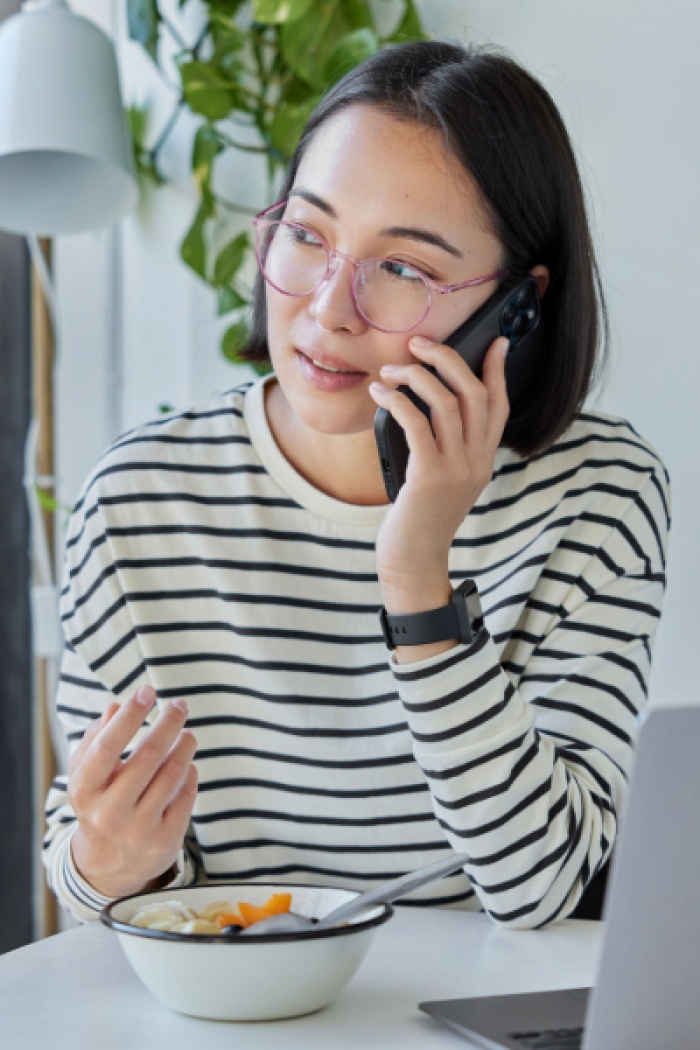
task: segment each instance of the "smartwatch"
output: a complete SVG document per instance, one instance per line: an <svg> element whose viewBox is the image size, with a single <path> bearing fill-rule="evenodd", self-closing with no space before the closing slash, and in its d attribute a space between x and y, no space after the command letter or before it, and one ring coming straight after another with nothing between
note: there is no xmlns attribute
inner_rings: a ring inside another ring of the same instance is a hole
<svg viewBox="0 0 700 1050"><path fill-rule="evenodd" d="M450 603L440 609L411 614L390 615L382 605L379 611L379 618L386 646L393 651L398 645L405 646L428 644L439 641L455 639L470 645L483 625L483 616L476 583L470 579L465 579L454 592Z"/></svg>

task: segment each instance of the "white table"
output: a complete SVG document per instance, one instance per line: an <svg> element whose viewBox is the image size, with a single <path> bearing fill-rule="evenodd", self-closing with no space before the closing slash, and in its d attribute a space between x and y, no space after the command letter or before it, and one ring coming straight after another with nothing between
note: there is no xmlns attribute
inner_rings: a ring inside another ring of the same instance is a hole
<svg viewBox="0 0 700 1050"><path fill-rule="evenodd" d="M406 1050L466 1050L467 1042L422 1014L416 1004L424 1000L592 985L594 980L601 935L600 923L571 920L536 932L507 932L499 929L484 915L460 911L398 908L395 918L379 930L364 964L338 999L326 1009L303 1018L267 1023L229 1023L201 1021L173 1013L153 999L132 971L113 932L98 924L89 924L0 957L0 1046L13 1050L257 1050L359 1050L383 1050L394 1046Z"/></svg>

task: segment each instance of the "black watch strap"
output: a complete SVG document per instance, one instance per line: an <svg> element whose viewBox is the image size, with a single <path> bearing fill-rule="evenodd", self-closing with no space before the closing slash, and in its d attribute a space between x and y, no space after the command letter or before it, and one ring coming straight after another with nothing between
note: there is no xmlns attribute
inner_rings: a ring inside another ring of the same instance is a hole
<svg viewBox="0 0 700 1050"><path fill-rule="evenodd" d="M380 623L387 647L392 650L399 645L404 646L427 644L438 641L455 639L467 644L471 643L475 635L474 620L481 620L481 612L476 585L473 580L467 579L454 591L451 603L438 609L412 614L390 615L383 606L379 612Z"/></svg>

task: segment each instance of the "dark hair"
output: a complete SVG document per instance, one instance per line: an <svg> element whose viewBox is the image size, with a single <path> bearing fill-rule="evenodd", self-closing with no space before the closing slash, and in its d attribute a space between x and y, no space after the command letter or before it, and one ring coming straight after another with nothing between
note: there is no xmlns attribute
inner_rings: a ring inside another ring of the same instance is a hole
<svg viewBox="0 0 700 1050"><path fill-rule="evenodd" d="M565 126L552 99L542 85L509 56L491 46L466 47L437 40L391 45L352 70L329 91L311 115L288 167L279 197L284 200L293 184L299 163L318 128L341 108L356 104L378 106L394 117L440 130L448 148L468 171L480 189L494 233L505 247L507 267L514 273L526 273L536 264L546 264L551 274L544 302L547 345L537 383L515 404L501 442L525 456L544 450L568 428L600 373L607 349L608 321L600 277L596 263L577 164ZM241 357L248 362L269 360L264 285L259 273L254 287L250 334Z"/></svg>

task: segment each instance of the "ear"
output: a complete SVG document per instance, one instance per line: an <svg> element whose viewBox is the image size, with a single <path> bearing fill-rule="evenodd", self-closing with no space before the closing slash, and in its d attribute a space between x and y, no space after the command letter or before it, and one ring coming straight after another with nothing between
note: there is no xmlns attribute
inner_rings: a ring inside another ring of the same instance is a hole
<svg viewBox="0 0 700 1050"><path fill-rule="evenodd" d="M537 280L539 289L540 297L543 297L549 284L550 276L548 268L545 266L540 264L532 268L530 272Z"/></svg>

